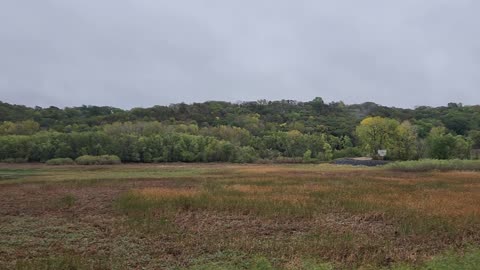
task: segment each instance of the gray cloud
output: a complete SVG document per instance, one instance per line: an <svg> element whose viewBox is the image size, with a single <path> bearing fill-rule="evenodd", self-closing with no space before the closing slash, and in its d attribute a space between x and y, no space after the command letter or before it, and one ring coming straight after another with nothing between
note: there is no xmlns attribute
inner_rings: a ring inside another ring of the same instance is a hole
<svg viewBox="0 0 480 270"><path fill-rule="evenodd" d="M360 1L352 0L329 1L323 0L246 0L242 1L212 0L181 0L177 1L149 0L2 0L0 4L0 100L21 104L68 106L87 104L120 106L125 108L182 102L213 100L227 100L286 99L309 100L318 95L329 101L343 100L348 103L371 101L394 106L441 105L451 101L469 104L478 103L480 92L477 88L480 83L480 35L478 13L480 2L473 0L411 0L393 1L371 0Z"/></svg>

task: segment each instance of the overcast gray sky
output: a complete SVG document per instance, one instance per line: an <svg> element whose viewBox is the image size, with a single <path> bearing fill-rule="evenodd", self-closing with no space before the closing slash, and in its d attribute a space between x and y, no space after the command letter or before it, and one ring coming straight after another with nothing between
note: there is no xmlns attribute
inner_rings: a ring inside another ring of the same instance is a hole
<svg viewBox="0 0 480 270"><path fill-rule="evenodd" d="M18 104L47 106L108 105L126 108L183 102L214 100L236 101L292 99L306 101L320 95L327 101L343 101L347 103L370 101L397 107L412 107L416 105L443 105L451 101L472 104L480 104L480 0L254 0L0 0L0 100Z"/></svg>

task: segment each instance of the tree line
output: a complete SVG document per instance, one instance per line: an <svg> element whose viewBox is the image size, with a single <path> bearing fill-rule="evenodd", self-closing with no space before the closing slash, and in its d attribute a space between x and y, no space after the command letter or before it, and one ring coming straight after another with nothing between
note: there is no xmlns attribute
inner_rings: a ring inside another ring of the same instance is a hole
<svg viewBox="0 0 480 270"><path fill-rule="evenodd" d="M77 158L84 155L115 155L125 162L252 162L256 161L301 162L328 161L336 158L368 155L376 158L379 149L388 149L387 159L404 160L426 158L448 159L453 158L469 159L472 149L480 148L480 107L452 103L445 107L419 107L415 109L402 109L385 107L372 103L346 105L341 102L325 103L320 97L309 102L283 101L263 101L239 103L213 102L182 104L125 110L109 107L86 106L60 109L55 107L43 108L38 107L32 108L0 102L0 160L42 162L56 158Z"/></svg>

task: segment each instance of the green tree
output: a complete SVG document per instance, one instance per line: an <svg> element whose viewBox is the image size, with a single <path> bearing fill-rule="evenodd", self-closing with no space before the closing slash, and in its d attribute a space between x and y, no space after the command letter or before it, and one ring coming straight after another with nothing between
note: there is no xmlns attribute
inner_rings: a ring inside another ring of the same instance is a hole
<svg viewBox="0 0 480 270"><path fill-rule="evenodd" d="M40 127L40 125L36 122L32 120L26 120L24 121L16 122L16 123L8 121L3 122L0 126L0 135L31 135L39 131Z"/></svg>
<svg viewBox="0 0 480 270"><path fill-rule="evenodd" d="M323 150L324 148L324 156L325 160L328 160L326 161L332 160L333 156L333 150L329 143L324 143Z"/></svg>
<svg viewBox="0 0 480 270"><path fill-rule="evenodd" d="M311 150L307 150L304 154L303 157L303 161L304 163L308 163L311 162L312 158L312 152Z"/></svg>
<svg viewBox="0 0 480 270"><path fill-rule="evenodd" d="M470 157L471 143L462 136L459 135L455 136L449 133L447 133L445 128L442 127L438 128L433 128L427 138L427 143L428 153L429 157L437 159L449 159L456 158L465 159Z"/></svg>
<svg viewBox="0 0 480 270"><path fill-rule="evenodd" d="M469 137L472 142L472 148L476 149L480 149L480 130L473 130L469 132Z"/></svg>
<svg viewBox="0 0 480 270"><path fill-rule="evenodd" d="M395 134L394 142L391 147L392 152L393 152L392 156L394 159L407 160L416 158L417 154L417 133L414 127L407 120L397 127Z"/></svg>

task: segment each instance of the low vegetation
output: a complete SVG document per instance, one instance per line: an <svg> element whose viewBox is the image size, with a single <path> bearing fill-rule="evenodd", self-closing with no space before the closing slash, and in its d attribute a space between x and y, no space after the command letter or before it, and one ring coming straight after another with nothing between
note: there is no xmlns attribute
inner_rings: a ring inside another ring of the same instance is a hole
<svg viewBox="0 0 480 270"><path fill-rule="evenodd" d="M0 269L259 269L475 269L479 262L480 232L480 171L444 171L410 172L389 169L307 164L260 165L204 164L95 166L91 167L75 166L61 167L24 164L0 166Z"/></svg>
<svg viewBox="0 0 480 270"><path fill-rule="evenodd" d="M75 161L75 163L79 165L111 165L120 164L121 162L120 158L118 156L112 155L107 155L95 156L86 155L78 157Z"/></svg>
<svg viewBox="0 0 480 270"><path fill-rule="evenodd" d="M423 159L425 160L411 161L405 161L390 163L384 166L386 169L398 171L411 172L441 171L456 171L454 170L463 171L480 171L480 160L461 160L457 159L451 160L441 160Z"/></svg>
<svg viewBox="0 0 480 270"><path fill-rule="evenodd" d="M248 258L247 256L239 254L230 254L217 254L213 256L200 259L197 260L196 265L187 268L187 270L239 270L243 269L256 270L271 270L275 269L271 261L263 257ZM480 250L476 249L468 250L464 255L459 255L451 252L443 255L437 256L430 261L417 267L399 264L391 267L383 267L378 269L407 270L451 270L455 269L468 270L477 270L480 263ZM22 260L16 263L15 269L21 270L53 269L58 270L69 270L73 269L80 270L103 269L110 269L108 265L93 264L84 259L73 256L71 257L53 257L44 259ZM290 269L301 270L332 270L336 268L332 265L327 263L317 263L307 260L295 262Z"/></svg>
<svg viewBox="0 0 480 270"><path fill-rule="evenodd" d="M46 162L47 165L72 165L76 163L70 158L54 158L56 159L51 159L47 161Z"/></svg>

